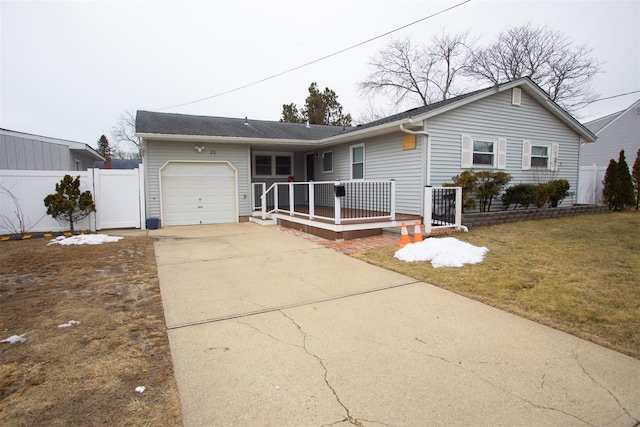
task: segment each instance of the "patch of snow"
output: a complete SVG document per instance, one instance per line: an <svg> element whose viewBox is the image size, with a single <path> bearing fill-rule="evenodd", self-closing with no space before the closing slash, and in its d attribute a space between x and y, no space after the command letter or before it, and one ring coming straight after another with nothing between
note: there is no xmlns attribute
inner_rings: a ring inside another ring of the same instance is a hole
<svg viewBox="0 0 640 427"><path fill-rule="evenodd" d="M90 245L94 245L119 241L124 237L110 236L103 234L86 234L84 235L80 235L72 236L68 237L60 236L50 241L49 245L53 244L68 245L82 245L86 244Z"/></svg>
<svg viewBox="0 0 640 427"><path fill-rule="evenodd" d="M69 322L62 324L58 325L59 328L64 328L69 327L75 325L77 325L81 323L80 321L70 320Z"/></svg>
<svg viewBox="0 0 640 427"><path fill-rule="evenodd" d="M10 337L3 340L0 340L0 342L13 344L19 342L25 342L26 340L25 335L27 334L22 334L20 335L16 335L10 336Z"/></svg>
<svg viewBox="0 0 640 427"><path fill-rule="evenodd" d="M467 229L469 228L463 225L461 225L460 228L462 231L466 232L470 231Z"/></svg>
<svg viewBox="0 0 640 427"><path fill-rule="evenodd" d="M490 250L485 247L478 247L451 237L445 238L430 238L414 244L409 244L396 252L394 256L398 259L406 262L423 261L431 261L434 268L445 267L461 267L465 264L474 264L482 262L484 255Z"/></svg>
<svg viewBox="0 0 640 427"><path fill-rule="evenodd" d="M143 393L145 390L145 386L139 386L135 388L135 391L139 393Z"/></svg>

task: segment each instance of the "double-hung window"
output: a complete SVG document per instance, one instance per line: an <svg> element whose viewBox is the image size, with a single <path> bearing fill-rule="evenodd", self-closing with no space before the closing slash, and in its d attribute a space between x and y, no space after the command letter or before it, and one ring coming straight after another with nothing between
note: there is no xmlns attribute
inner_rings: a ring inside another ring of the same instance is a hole
<svg viewBox="0 0 640 427"><path fill-rule="evenodd" d="M495 164L495 155L496 141L492 140L484 139L473 139L473 167L493 167Z"/></svg>
<svg viewBox="0 0 640 427"><path fill-rule="evenodd" d="M334 171L333 170L333 152L331 151L324 151L322 155L322 171L326 173Z"/></svg>
<svg viewBox="0 0 640 427"><path fill-rule="evenodd" d="M350 147L351 159L351 180L359 180L364 179L365 157L364 148L364 144L355 145Z"/></svg>
<svg viewBox="0 0 640 427"><path fill-rule="evenodd" d="M542 168L549 169L549 147L545 146L531 145L531 168Z"/></svg>
<svg viewBox="0 0 640 427"><path fill-rule="evenodd" d="M293 169L293 153L255 152L253 155L253 174L257 177L288 177L292 175Z"/></svg>
<svg viewBox="0 0 640 427"><path fill-rule="evenodd" d="M500 137L496 138L476 137L469 135L461 135L461 167L465 169L470 168L487 168L506 169L507 157L507 139Z"/></svg>
<svg viewBox="0 0 640 427"><path fill-rule="evenodd" d="M522 147L522 170L541 169L548 169L553 171L557 171L559 167L558 159L559 155L559 143L535 143L528 140L523 140Z"/></svg>

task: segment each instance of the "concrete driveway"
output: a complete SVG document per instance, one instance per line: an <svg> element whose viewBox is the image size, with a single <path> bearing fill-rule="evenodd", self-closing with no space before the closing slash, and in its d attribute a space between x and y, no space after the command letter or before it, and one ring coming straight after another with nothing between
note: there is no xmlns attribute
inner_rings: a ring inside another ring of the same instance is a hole
<svg viewBox="0 0 640 427"><path fill-rule="evenodd" d="M390 272L268 227L245 223L229 225L178 227L149 231L155 242L159 278L176 377L186 426L299 426L534 425L634 426L640 419L640 361L396 273Z"/></svg>

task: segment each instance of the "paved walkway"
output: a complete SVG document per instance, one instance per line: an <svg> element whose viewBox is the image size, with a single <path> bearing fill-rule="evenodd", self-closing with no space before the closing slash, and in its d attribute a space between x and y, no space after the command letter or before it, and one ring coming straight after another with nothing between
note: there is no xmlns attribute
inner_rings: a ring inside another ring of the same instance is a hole
<svg viewBox="0 0 640 427"><path fill-rule="evenodd" d="M640 418L640 361L410 278L365 263L322 246L267 227L248 223L216 226L174 227L148 232L155 240L159 278L174 365L186 426L308 426L523 425L634 426Z"/></svg>

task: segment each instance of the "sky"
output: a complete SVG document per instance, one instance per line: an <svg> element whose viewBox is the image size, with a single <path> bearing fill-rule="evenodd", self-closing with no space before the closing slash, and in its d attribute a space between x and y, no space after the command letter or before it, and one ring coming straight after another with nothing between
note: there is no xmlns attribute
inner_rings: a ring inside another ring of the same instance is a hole
<svg viewBox="0 0 640 427"><path fill-rule="evenodd" d="M407 37L422 43L443 32L452 33L468 29L480 44L487 44L506 28L530 23L560 31L573 42L593 47L593 57L602 63L603 72L594 78L593 87L603 98L640 90L640 1L495 1L473 0L404 29L288 73L283 72L353 46L465 1L378 1L374 0L218 1L54 1L0 0L0 128L86 143L94 147L103 133L113 142L111 132L124 111L140 110L278 121L284 103L303 105L311 81L335 91L344 110L357 120L371 110L371 106L389 111L388 100L361 96L357 85L369 74L369 59L392 40ZM575 113L584 122L624 109L640 98L639 92L597 102Z"/></svg>

